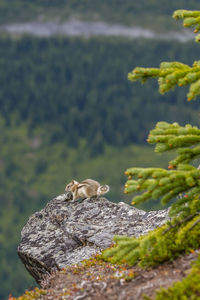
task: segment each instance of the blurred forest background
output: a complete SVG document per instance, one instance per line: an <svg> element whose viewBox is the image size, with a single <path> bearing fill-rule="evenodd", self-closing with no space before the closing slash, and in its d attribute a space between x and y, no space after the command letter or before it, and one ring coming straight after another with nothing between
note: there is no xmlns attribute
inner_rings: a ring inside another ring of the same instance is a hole
<svg viewBox="0 0 200 300"><path fill-rule="evenodd" d="M20 231L30 215L43 207L52 198L64 192L65 185L73 178L79 180L90 177L111 186L111 190L107 197L114 202L125 201L129 203L131 199L123 194L123 186L126 180L124 172L127 167L136 166L144 167L151 166L166 166L169 156L154 154L153 147L147 146L146 139L149 131L160 120L172 122L177 121L182 125L188 123L199 125L198 102L187 103L184 89L174 91L164 96L159 96L156 82L147 83L144 87L139 84L133 84L127 80L127 75L135 66L158 66L160 62L177 60L190 64L199 58L199 46L188 42L183 43L173 40L139 39L130 39L120 36L111 37L101 36L88 38L63 36L39 37L17 34L9 34L2 30L4 25L28 22L63 22L71 18L86 21L101 21L129 26L135 26L161 33L172 32L180 28L170 17L175 9L200 9L198 0L175 0L170 2L155 0L108 0L56 0L36 1L16 0L0 0L0 205L0 299L7 299L9 292L16 296L35 283L23 266L16 254L16 248L20 240ZM157 203L150 202L144 209L160 209Z"/></svg>

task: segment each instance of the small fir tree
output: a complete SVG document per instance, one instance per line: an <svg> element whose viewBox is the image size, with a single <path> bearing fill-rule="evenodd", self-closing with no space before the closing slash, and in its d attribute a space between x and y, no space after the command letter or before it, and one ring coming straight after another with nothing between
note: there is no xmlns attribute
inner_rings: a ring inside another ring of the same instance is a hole
<svg viewBox="0 0 200 300"><path fill-rule="evenodd" d="M138 193L133 199L132 204L137 204L152 199L160 199L163 204L167 204L170 200L175 199L174 203L171 205L169 213L171 217L170 221L146 235L136 238L132 237L114 236L115 245L111 248L103 251L103 258L115 263L120 263L125 262L131 265L138 263L141 266L152 266L162 262L176 257L182 253L186 253L200 246L200 169L192 165L193 161L200 157L200 129L195 126L187 125L183 127L176 123L171 124L164 122L159 122L153 130L151 131L147 140L151 144L156 144L155 151L160 152L176 150L178 154L176 158L169 162L168 170L160 168L130 168L124 173L128 176L128 180L125 186L125 193ZM158 78L160 92L164 93L172 89L177 85L179 86L190 85L187 97L189 101L194 99L200 95L200 61L195 61L192 67L179 62L165 62L161 63L160 68L146 68L136 67L127 77L133 81L139 80L143 83L148 79L153 77ZM172 16L176 19L183 19L183 23L185 27L195 26L195 33L200 32L200 11L176 10ZM200 271L199 264L200 256L194 270ZM200 34L198 34L195 41L200 42ZM191 277L194 283L195 272ZM190 285L190 277L187 282L189 289ZM160 300L159 295L164 295L164 291L157 296ZM174 299L171 295L170 299ZM177 293L177 286L175 290Z"/></svg>

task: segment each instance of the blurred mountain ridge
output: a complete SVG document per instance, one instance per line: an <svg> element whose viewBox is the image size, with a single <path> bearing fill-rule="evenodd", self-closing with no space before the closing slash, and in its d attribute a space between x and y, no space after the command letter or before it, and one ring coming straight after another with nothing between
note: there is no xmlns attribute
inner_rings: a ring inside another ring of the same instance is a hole
<svg viewBox="0 0 200 300"><path fill-rule="evenodd" d="M172 2L167 2L163 0L143 0L139 1L125 0L123 2L119 0L104 0L100 1L96 0L84 0L86 1L78 0L44 0L46 1L38 0L33 1L19 0L1 0L0 7L0 24L17 23L31 21L55 21L61 23L73 17L80 20L91 21L104 21L110 23L116 23L130 26L137 25L146 28L154 29L154 31L168 31L171 29L177 30L177 25L171 18L173 11L180 8L194 10L198 9L199 5L197 0L176 0Z"/></svg>

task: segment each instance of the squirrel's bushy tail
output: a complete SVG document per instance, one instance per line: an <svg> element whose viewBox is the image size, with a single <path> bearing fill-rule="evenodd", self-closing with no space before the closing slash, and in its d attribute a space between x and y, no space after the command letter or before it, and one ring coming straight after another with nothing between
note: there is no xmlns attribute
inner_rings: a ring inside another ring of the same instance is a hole
<svg viewBox="0 0 200 300"><path fill-rule="evenodd" d="M97 190L97 195L99 196L104 194L108 192L109 192L110 188L108 185L101 185L103 186L99 186Z"/></svg>

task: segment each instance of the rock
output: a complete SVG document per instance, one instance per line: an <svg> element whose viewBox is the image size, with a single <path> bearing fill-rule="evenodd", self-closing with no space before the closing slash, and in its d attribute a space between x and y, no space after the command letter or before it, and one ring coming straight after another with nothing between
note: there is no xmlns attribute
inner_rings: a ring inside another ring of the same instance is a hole
<svg viewBox="0 0 200 300"><path fill-rule="evenodd" d="M104 198L90 198L80 201L70 201L71 194L67 193L59 196L48 203L45 208L31 216L21 232L21 241L17 250L20 258L29 272L39 284L45 276L68 265L74 264L89 258L93 255L110 246L114 235L118 235L139 236L145 234L149 231L162 224L168 219L168 210L146 212L130 206L122 202L117 204L111 202Z"/></svg>

